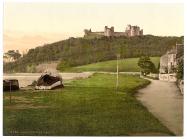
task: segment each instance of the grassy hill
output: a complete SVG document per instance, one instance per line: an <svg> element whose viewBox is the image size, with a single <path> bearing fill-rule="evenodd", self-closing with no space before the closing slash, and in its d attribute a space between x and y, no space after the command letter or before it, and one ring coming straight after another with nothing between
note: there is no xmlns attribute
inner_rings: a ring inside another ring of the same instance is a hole
<svg viewBox="0 0 187 140"><path fill-rule="evenodd" d="M60 60L65 66L77 66L94 63L103 61L112 60L116 59L116 54L120 54L122 58L129 58L138 57L143 55L156 56L160 56L170 49L177 43L175 42L182 43L183 41L183 37L163 37L148 35L143 36L129 37L115 37L109 38L105 37L97 38L71 38L50 44L45 45L37 47L34 49L30 49L26 55L25 55L17 61L13 63L4 64L4 72L35 72L37 65L42 63Z"/></svg>
<svg viewBox="0 0 187 140"><path fill-rule="evenodd" d="M115 72L116 70L116 62L117 64L116 60L109 60L111 61L107 61L95 63L81 66L67 68L63 70L60 69L61 67L59 63L59 70L64 71L70 72L74 72L91 71L100 71ZM139 59L140 58L125 58L127 59L123 59L119 60L119 71L122 72L139 72L140 70L140 69L137 64ZM151 61L155 64L156 68L158 67L160 59L160 57L150 57Z"/></svg>

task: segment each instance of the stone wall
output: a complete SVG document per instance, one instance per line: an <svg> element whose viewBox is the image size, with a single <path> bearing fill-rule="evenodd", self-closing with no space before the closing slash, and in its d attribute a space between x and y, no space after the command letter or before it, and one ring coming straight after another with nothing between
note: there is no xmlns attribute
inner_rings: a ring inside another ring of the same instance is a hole
<svg viewBox="0 0 187 140"><path fill-rule="evenodd" d="M150 73L150 74L147 75L147 76L157 79L159 78L159 74Z"/></svg>
<svg viewBox="0 0 187 140"><path fill-rule="evenodd" d="M136 36L142 36L143 34L143 29L139 29L141 28L139 26L135 26L127 25L126 30L123 32L114 32L114 28L113 26L109 28L110 27L105 26L104 29L104 31L102 32L92 32L92 30L90 29L86 29L84 30L85 36L94 35L101 35L109 37L114 36L118 37L121 36L129 36L127 37Z"/></svg>
<svg viewBox="0 0 187 140"><path fill-rule="evenodd" d="M168 72L171 73L173 72L173 69L171 68L176 68L177 67L176 54L168 54Z"/></svg>
<svg viewBox="0 0 187 140"><path fill-rule="evenodd" d="M121 36L127 36L127 33L125 32L114 32L114 36L118 37Z"/></svg>
<svg viewBox="0 0 187 140"><path fill-rule="evenodd" d="M166 54L164 55L160 58L160 67L159 72L162 73L168 73L167 68L168 70L168 55Z"/></svg>
<svg viewBox="0 0 187 140"><path fill-rule="evenodd" d="M159 74L159 80L164 81L172 82L176 82L177 81L176 74Z"/></svg>

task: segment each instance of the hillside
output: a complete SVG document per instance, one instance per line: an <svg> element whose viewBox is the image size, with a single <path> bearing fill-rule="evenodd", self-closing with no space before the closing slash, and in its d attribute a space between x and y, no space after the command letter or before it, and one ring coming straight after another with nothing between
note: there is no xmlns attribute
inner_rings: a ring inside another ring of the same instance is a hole
<svg viewBox="0 0 187 140"><path fill-rule="evenodd" d="M37 47L34 49L30 49L26 55L25 55L17 61L13 63L4 64L4 72L34 72L37 65L45 62L49 62L53 61L62 60L61 63L66 67L78 66L88 64L99 62L103 61L116 59L116 54L120 53L122 58L127 58L138 57L143 55L156 56L160 56L173 46L176 42L180 43L183 41L183 37L161 37L149 35L144 36L129 37L116 37L110 38L104 37L91 39L85 38L72 38L49 44L42 46Z"/></svg>
<svg viewBox="0 0 187 140"><path fill-rule="evenodd" d="M110 61L106 61L95 63L90 64L81 66L71 67L63 70L66 72L75 72L92 71L99 71L112 72L116 72L116 60L108 60ZM118 65L119 63L119 72L140 72L140 67L137 65L139 58L125 58L127 59L123 59L119 60ZM154 63L156 68L158 68L159 62L160 61L160 57L152 57L150 58L153 63ZM59 64L58 68L61 72L62 70L60 68L60 64Z"/></svg>

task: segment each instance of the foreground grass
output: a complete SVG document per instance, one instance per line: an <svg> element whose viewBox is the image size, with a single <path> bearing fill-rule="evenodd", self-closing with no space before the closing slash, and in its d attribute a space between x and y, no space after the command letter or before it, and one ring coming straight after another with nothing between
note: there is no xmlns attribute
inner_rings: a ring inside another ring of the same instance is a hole
<svg viewBox="0 0 187 140"><path fill-rule="evenodd" d="M64 71L67 71L77 72L88 71L98 71L115 72L116 70L116 60L112 60L110 61L100 62L86 65L75 67L69 68ZM137 64L139 59L140 58L126 58L128 59L123 59L119 60L119 71L122 72L139 72L140 70L140 69ZM151 60L155 65L157 69L160 59L160 57L151 57Z"/></svg>
<svg viewBox="0 0 187 140"><path fill-rule="evenodd" d="M8 99L9 92L4 94L4 104L3 121L4 123L3 127L4 135L39 135L80 136L104 136L139 135L163 134L172 135L172 133L155 118L152 114L147 111L147 109L138 102L133 95L136 89L148 85L149 81L140 78L136 76L126 75L120 75L118 92L116 92L115 85L115 75L103 74L94 74L93 76L87 79L76 80L71 82L63 89L48 91L21 91L13 93L13 99L11 105Z"/></svg>

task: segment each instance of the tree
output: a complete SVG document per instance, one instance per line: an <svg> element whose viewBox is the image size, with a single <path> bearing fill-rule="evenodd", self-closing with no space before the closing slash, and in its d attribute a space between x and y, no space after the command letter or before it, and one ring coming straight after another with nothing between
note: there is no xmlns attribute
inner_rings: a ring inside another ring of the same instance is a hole
<svg viewBox="0 0 187 140"><path fill-rule="evenodd" d="M148 56L141 56L138 62L138 65L141 69L141 73L144 75L146 75L152 72L152 73L156 73L157 72L156 68L154 64L150 59Z"/></svg>
<svg viewBox="0 0 187 140"><path fill-rule="evenodd" d="M68 63L69 67L84 65L86 64L116 59L116 53L120 53L121 58L127 58L138 57L144 55L155 56L159 56L164 55L166 51L171 49L170 45L171 46L177 42L181 42L184 37L162 37L147 35L140 37L134 37L130 38L126 37L114 37L110 39L106 37L78 38L72 38L65 40L56 42L49 44L45 44L44 46L40 46L33 49L29 49L28 53L25 54L22 58L18 58L17 62L11 63L6 63L4 66L4 72L8 72L13 70L17 72L26 72L28 64L38 64L46 62L51 61L63 60ZM66 63L65 66L66 68Z"/></svg>
<svg viewBox="0 0 187 140"><path fill-rule="evenodd" d="M184 63L183 61L185 60L181 60L178 62L177 73L177 79L183 79L184 77L184 65L183 67Z"/></svg>
<svg viewBox="0 0 187 140"><path fill-rule="evenodd" d="M160 63L159 61L157 68L159 71L160 67Z"/></svg>
<svg viewBox="0 0 187 140"><path fill-rule="evenodd" d="M21 53L20 55L19 50L10 50L6 53L5 54L7 55L11 58L13 58L13 60L17 60L21 57Z"/></svg>
<svg viewBox="0 0 187 140"><path fill-rule="evenodd" d="M64 70L68 68L69 68L69 63L67 61L61 60L59 64L57 66L57 70L63 71Z"/></svg>

